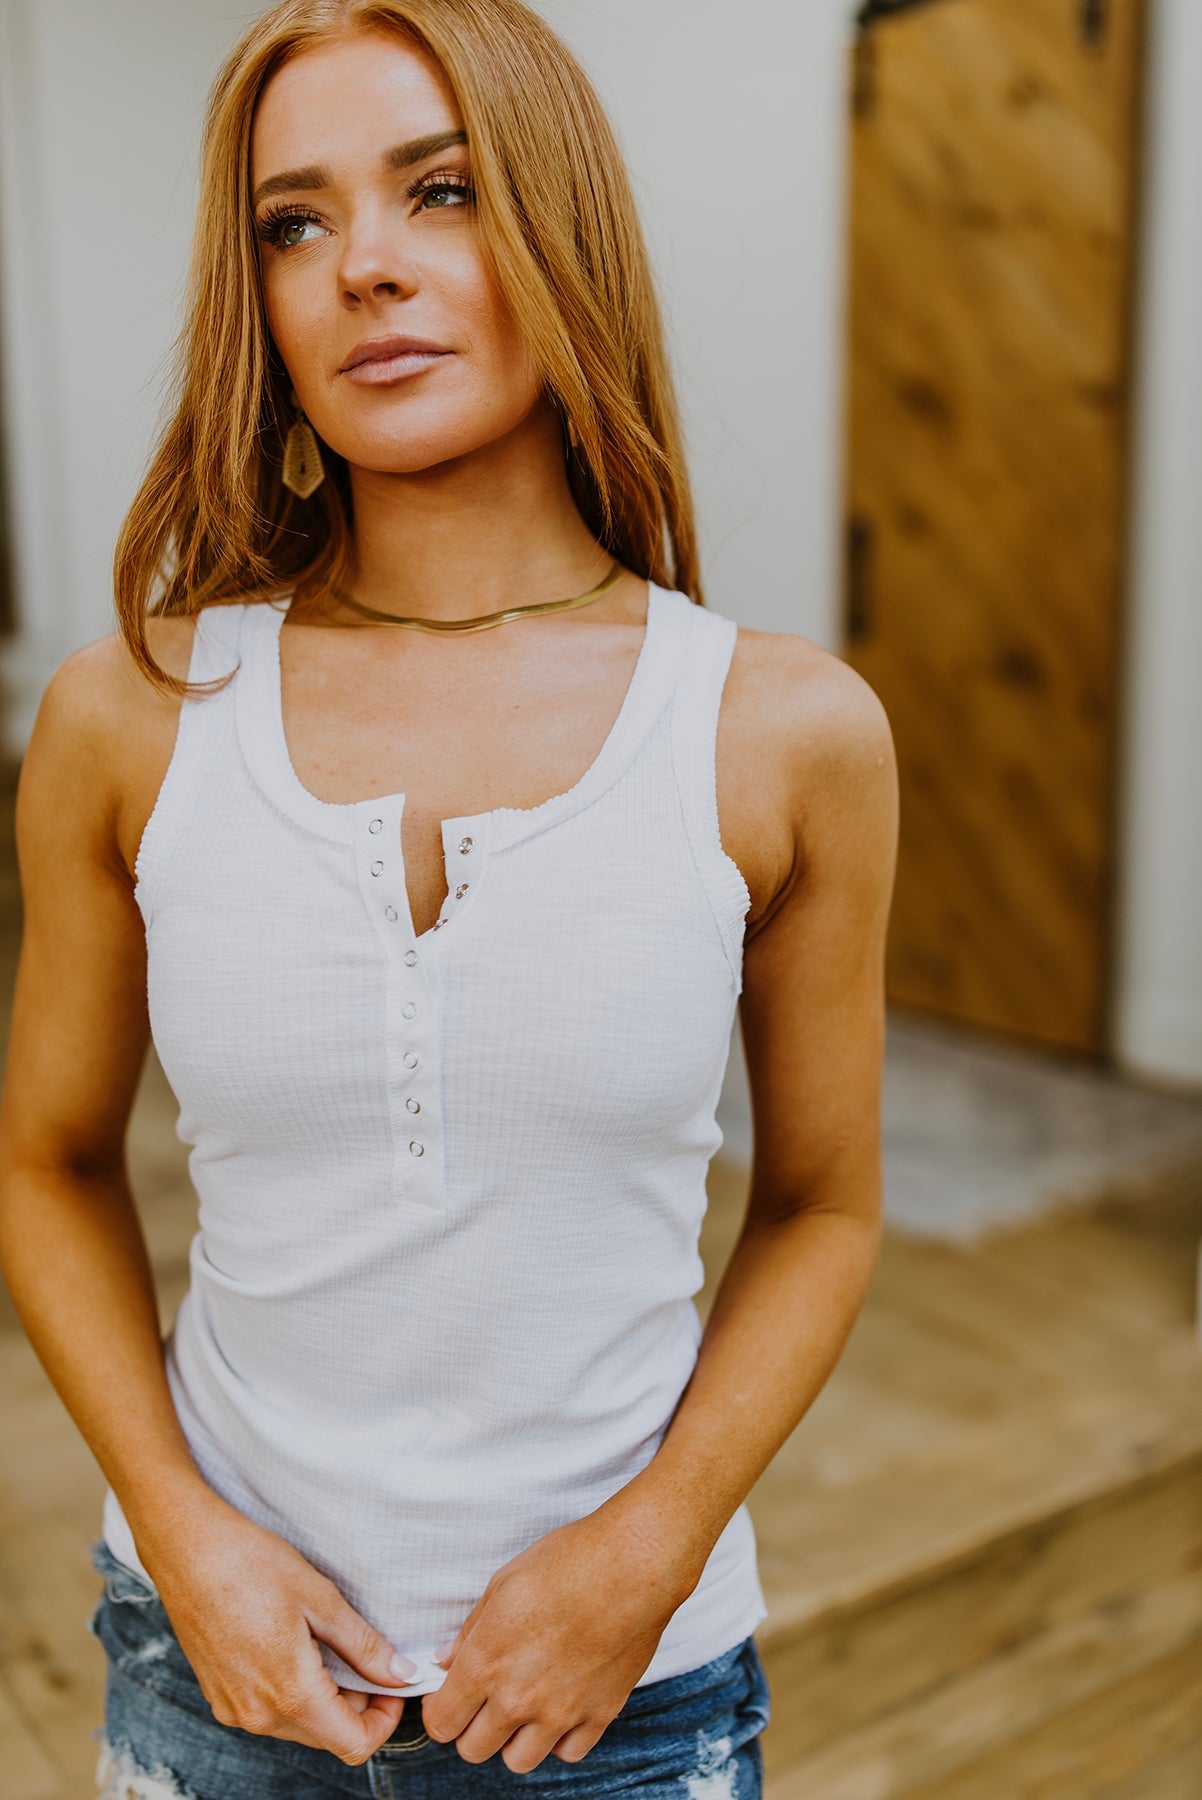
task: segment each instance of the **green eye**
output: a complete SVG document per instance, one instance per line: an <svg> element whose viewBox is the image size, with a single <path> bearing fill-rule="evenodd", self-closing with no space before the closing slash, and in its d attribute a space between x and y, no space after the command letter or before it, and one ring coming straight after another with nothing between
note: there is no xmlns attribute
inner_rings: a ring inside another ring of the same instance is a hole
<svg viewBox="0 0 1202 1800"><path fill-rule="evenodd" d="M290 224L321 224L314 214L293 207L279 206L267 210L257 225L257 236L277 249L286 250L298 246L294 240L284 240L283 233Z"/></svg>
<svg viewBox="0 0 1202 1800"><path fill-rule="evenodd" d="M424 178L410 188L411 197L420 198L419 210L440 210L453 209L470 203L475 197L475 189L464 177L438 174ZM435 205L425 206L426 197L435 195Z"/></svg>

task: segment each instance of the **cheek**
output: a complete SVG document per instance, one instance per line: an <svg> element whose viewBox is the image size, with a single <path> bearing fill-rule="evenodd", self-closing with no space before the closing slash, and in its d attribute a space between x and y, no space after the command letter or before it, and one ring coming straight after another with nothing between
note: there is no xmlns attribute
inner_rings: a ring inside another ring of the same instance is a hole
<svg viewBox="0 0 1202 1800"><path fill-rule="evenodd" d="M302 373L312 353L308 346L318 346L322 340L323 326L321 309L291 271L289 279L276 279L268 272L263 279L264 309L268 328L280 354L289 368Z"/></svg>
<svg viewBox="0 0 1202 1800"><path fill-rule="evenodd" d="M506 412L516 417L525 412L537 397L541 382L527 344L510 315L489 314L481 337L486 354L476 362L478 375L496 403L501 403Z"/></svg>
<svg viewBox="0 0 1202 1800"><path fill-rule="evenodd" d="M475 255L465 258L457 274L452 302L465 327L474 362L481 369L486 368L491 381L509 390L525 391L536 382L533 359L513 313L489 268Z"/></svg>

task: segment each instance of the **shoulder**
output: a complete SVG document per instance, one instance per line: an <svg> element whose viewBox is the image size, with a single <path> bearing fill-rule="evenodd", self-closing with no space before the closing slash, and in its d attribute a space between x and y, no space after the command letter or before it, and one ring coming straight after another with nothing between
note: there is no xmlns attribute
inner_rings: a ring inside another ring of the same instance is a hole
<svg viewBox="0 0 1202 1800"><path fill-rule="evenodd" d="M897 807L895 750L888 717L876 691L848 663L801 634L770 632L739 626L723 701L721 729L727 745L727 788L734 810L750 820L763 848L748 855L759 862L760 880L750 924L761 922L787 892L831 853L832 847L855 821L863 853L888 868Z"/></svg>
<svg viewBox="0 0 1202 1800"><path fill-rule="evenodd" d="M852 787L877 775L889 779L894 771L893 733L878 694L851 665L806 637L788 632L759 632L740 625L731 661L731 708L755 734L775 768L801 782L813 797L816 778L829 793L831 782Z"/></svg>
<svg viewBox="0 0 1202 1800"><path fill-rule="evenodd" d="M60 662L44 687L22 764L17 797L18 832L22 814L48 801L88 825L93 834L107 832L110 838L132 797L136 806L141 787L168 758L182 700L160 690L137 668L121 634L115 631L78 647ZM196 620L184 618L148 619L145 632L152 657L166 672L187 680Z"/></svg>
<svg viewBox="0 0 1202 1800"><path fill-rule="evenodd" d="M874 689L848 663L801 634L769 632L738 626L729 679L732 705L753 713L777 750L791 759L814 756L839 763L866 751L892 755L892 736L885 709Z"/></svg>
<svg viewBox="0 0 1202 1800"><path fill-rule="evenodd" d="M94 752L113 747L129 732L131 713L153 715L178 708L179 701L159 691L137 667L121 634L114 632L78 647L57 666L43 690L34 731L42 738L69 739L76 748L86 747ZM172 675L187 679L195 624L194 618L165 618L146 621L146 638L154 660Z"/></svg>

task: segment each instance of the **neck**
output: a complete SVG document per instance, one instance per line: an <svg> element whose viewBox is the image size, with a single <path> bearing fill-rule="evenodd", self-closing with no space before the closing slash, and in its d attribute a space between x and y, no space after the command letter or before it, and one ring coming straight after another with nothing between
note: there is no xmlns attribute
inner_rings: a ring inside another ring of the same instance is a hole
<svg viewBox="0 0 1202 1800"><path fill-rule="evenodd" d="M612 560L584 524L568 486L558 421L549 408L538 407L512 431L482 448L414 473L382 472L351 466L355 542L351 576L343 585L359 602L383 612L441 620L460 619L584 592L601 581ZM611 597L606 594L590 610L604 607Z"/></svg>

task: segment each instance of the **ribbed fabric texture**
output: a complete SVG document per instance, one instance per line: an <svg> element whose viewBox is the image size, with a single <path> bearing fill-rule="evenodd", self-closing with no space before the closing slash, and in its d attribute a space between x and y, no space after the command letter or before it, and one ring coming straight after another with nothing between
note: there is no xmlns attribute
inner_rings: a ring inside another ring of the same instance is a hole
<svg viewBox="0 0 1202 1800"><path fill-rule="evenodd" d="M412 1693L442 1685L432 1652L457 1630L495 1570L540 1536L595 1509L651 1461L696 1361L706 1167L723 1138L715 1117L741 984L746 883L720 844L714 786L717 713L737 630L733 621L652 584L644 640L621 710L595 763L571 789L530 810L505 808L443 821L448 894L436 926L415 937L403 877L400 793L341 806L320 801L300 784L288 755L280 698L279 636L287 601L207 608L197 621L190 680L238 671L222 693L184 702L171 762L138 851L136 896L146 924L150 1018L157 1052L176 1097L199 1208L188 1291L167 1342L167 1375L183 1429L205 1479L237 1508L297 1546L419 1669ZM695 1669L743 1639L765 1616L751 1515L741 1505L716 1544L699 1584L673 1616L639 1685ZM104 1534L115 1556L147 1575L112 1490L105 1495ZM325 1646L326 1665L344 1687L371 1688Z"/></svg>

